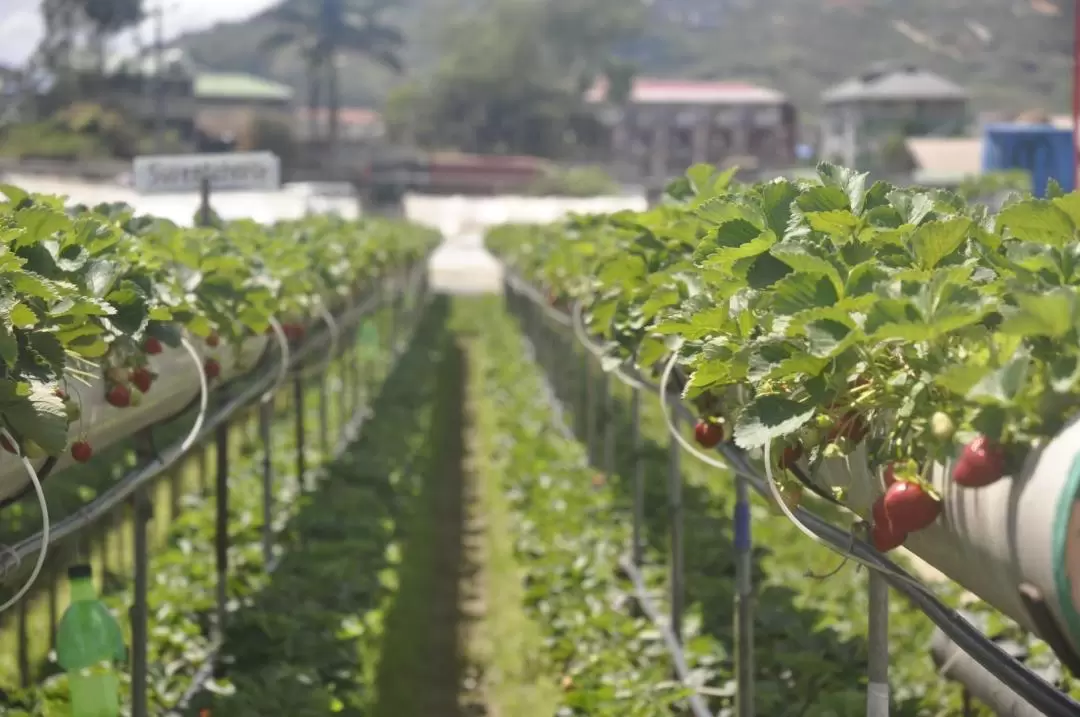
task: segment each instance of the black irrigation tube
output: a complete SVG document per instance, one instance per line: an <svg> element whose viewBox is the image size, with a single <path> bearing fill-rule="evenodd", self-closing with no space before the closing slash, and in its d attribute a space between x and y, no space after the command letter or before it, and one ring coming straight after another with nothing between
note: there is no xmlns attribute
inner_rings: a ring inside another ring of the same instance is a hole
<svg viewBox="0 0 1080 717"><path fill-rule="evenodd" d="M132 495L136 490L172 467L188 454L180 450L183 441L178 441L160 453L156 459L130 472L98 498L50 527L49 546L82 530L106 515L114 508ZM192 444L201 443L209 438L236 413L254 401L276 382L279 372L276 366L265 372L242 391L208 416ZM43 534L38 532L5 551L0 564L0 576L15 571L25 558L48 546L43 544ZM383 300L378 293L344 313L339 325L350 325L371 313L382 304ZM299 365L329 340L325 330L288 358L291 366ZM422 271L424 266L422 261L417 270Z"/></svg>
<svg viewBox="0 0 1080 717"><path fill-rule="evenodd" d="M619 567L625 574L633 586L634 599L646 617L661 635L673 664L676 675L683 686L692 691L687 700L694 717L714 717L691 678L691 671L686 660L681 644L669 624L663 620L655 607L649 594L642 574L629 558L624 556L619 559ZM557 426L563 437L576 442L576 438L566 421L564 408L544 371L540 371L540 379L545 400L552 409ZM535 346L523 331L522 340L525 345L525 353L529 360L535 361L537 357Z"/></svg>
<svg viewBox="0 0 1080 717"><path fill-rule="evenodd" d="M849 532L827 522L815 514L800 507L794 511L803 524L826 543L879 569L882 578L924 613L960 649L969 655L1016 694L1048 717L1076 717L1080 712L1080 704L1024 666L955 611L944 604L926 588L917 588L918 581L901 567ZM720 452L735 471L745 476L757 492L767 497L772 494L765 481L751 469L742 453L728 444L722 444ZM547 305L540 293L520 278L508 274L507 280L516 290L564 326L572 327L572 319L566 314ZM693 412L675 397L668 402L683 415L693 419ZM659 396L659 386L637 379L650 390Z"/></svg>

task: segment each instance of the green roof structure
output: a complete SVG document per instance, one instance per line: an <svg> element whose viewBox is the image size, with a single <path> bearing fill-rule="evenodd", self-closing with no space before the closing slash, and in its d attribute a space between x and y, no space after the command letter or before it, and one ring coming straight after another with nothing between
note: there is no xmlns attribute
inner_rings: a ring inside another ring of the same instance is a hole
<svg viewBox="0 0 1080 717"><path fill-rule="evenodd" d="M253 75L242 73L199 73L195 79L195 96L199 99L234 99L243 100L290 101L293 96L292 87Z"/></svg>

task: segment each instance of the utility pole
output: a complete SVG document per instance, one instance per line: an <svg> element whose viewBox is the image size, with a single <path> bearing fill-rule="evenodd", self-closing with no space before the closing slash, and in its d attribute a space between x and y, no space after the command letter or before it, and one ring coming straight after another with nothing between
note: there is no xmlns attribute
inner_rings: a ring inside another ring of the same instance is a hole
<svg viewBox="0 0 1080 717"><path fill-rule="evenodd" d="M165 119L164 58L164 30L163 25L164 5L159 3L153 12L154 18L154 59L152 63L154 95L154 142L155 152L159 154L164 151Z"/></svg>

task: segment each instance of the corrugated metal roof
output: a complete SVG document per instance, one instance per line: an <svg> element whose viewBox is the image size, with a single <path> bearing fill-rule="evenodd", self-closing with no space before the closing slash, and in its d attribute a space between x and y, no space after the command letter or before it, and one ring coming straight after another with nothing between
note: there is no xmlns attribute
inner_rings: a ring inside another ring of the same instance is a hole
<svg viewBox="0 0 1080 717"><path fill-rule="evenodd" d="M216 99L237 99L290 101L293 96L293 90L289 86L252 75L240 73L201 73L195 77L195 94L197 98Z"/></svg>
<svg viewBox="0 0 1080 717"><path fill-rule="evenodd" d="M787 103L787 97L779 91L739 81L701 81L674 79L636 78L633 83L630 100L635 104L737 105L755 104L774 105ZM607 93L607 81L601 78L586 94L586 100L595 103L604 101Z"/></svg>
<svg viewBox="0 0 1080 717"><path fill-rule="evenodd" d="M822 93L822 100L826 103L871 100L967 99L969 95L966 89L951 81L934 73L915 67L908 66L896 69L873 69L859 76L850 78Z"/></svg>

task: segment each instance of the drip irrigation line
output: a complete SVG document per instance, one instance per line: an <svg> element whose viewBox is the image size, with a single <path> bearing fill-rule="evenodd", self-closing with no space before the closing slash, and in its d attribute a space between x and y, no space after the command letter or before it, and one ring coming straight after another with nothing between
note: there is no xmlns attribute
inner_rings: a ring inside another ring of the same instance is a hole
<svg viewBox="0 0 1080 717"><path fill-rule="evenodd" d="M629 558L623 556L619 561L619 566L633 584L635 597L641 610L661 634L681 682L688 688L695 691L687 698L690 708L695 717L714 717L703 698L698 692L698 686L691 683L690 676L691 671L686 661L684 653L676 637L666 622L660 616L649 596L642 574Z"/></svg>
<svg viewBox="0 0 1080 717"><path fill-rule="evenodd" d="M908 572L861 540L855 538L847 531L800 507L794 511L806 527L827 543L879 571L886 582L903 595L934 622L948 638L1017 694L1048 717L1074 717L1080 713L1080 704L1021 664L954 610L947 606ZM742 452L725 443L719 449L730 463L733 471L746 478L755 491L766 497L770 494L769 487ZM520 293L548 313L553 311L533 288ZM685 416L693 418L693 412L676 398L672 404ZM527 286L523 280L511 274L510 281L515 288ZM564 313L559 323L572 328L572 318ZM659 387L635 377L650 390L659 394Z"/></svg>

